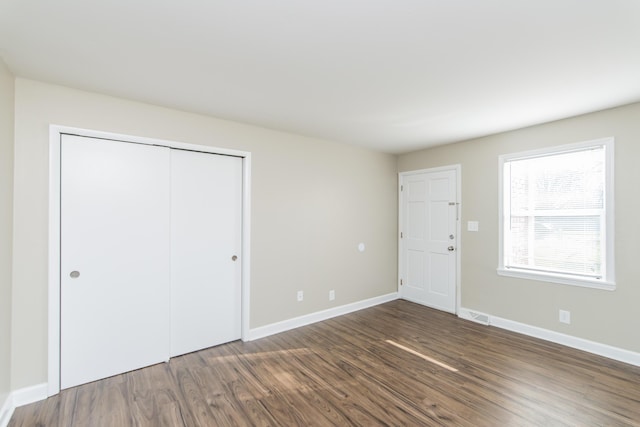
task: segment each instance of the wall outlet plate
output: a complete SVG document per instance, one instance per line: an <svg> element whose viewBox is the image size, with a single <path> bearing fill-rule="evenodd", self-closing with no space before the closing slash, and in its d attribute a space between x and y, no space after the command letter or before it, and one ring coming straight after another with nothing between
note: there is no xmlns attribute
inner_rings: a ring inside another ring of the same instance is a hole
<svg viewBox="0 0 640 427"><path fill-rule="evenodd" d="M331 301L335 300L335 290L330 290L329 293L329 300Z"/></svg>
<svg viewBox="0 0 640 427"><path fill-rule="evenodd" d="M564 310L559 310L559 320L561 323L570 324L571 322L570 311Z"/></svg>
<svg viewBox="0 0 640 427"><path fill-rule="evenodd" d="M297 301L299 302L303 301L304 295L303 296L303 291L301 290L297 292Z"/></svg>

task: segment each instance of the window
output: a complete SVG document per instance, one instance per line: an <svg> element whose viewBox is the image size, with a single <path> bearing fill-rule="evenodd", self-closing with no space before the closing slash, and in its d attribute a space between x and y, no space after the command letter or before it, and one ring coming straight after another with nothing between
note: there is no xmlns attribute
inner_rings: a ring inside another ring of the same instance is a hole
<svg viewBox="0 0 640 427"><path fill-rule="evenodd" d="M613 253L613 138L599 140L521 153L500 156L501 200L500 235L500 263L497 273L504 275L612 290L615 289Z"/></svg>

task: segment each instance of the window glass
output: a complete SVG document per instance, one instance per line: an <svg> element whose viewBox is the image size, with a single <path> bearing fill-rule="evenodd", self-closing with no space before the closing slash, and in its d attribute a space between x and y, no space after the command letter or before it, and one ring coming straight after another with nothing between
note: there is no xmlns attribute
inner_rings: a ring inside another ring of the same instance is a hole
<svg viewBox="0 0 640 427"><path fill-rule="evenodd" d="M523 274L539 274L597 281L607 281L607 269L612 267L608 261L608 251L612 251L611 234L612 227L607 226L608 217L607 194L613 184L607 182L608 148L612 151L612 144L600 142L596 144L583 144L560 147L548 150L517 154L501 157L503 187L502 192L502 232L501 247L502 257L500 269L504 271L518 271Z"/></svg>

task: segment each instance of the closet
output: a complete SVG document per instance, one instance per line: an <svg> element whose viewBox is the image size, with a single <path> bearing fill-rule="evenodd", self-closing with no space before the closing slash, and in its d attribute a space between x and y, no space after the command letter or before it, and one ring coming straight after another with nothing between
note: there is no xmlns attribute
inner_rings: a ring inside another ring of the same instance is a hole
<svg viewBox="0 0 640 427"><path fill-rule="evenodd" d="M171 357L241 338L241 294L242 158L166 147L64 134L61 138L60 169L60 384L63 389L165 361Z"/></svg>

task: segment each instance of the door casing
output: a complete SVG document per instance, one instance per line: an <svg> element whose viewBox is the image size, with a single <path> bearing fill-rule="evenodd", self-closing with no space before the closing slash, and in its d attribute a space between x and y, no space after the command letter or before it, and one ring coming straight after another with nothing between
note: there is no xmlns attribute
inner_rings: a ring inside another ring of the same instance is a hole
<svg viewBox="0 0 640 427"><path fill-rule="evenodd" d="M61 258L60 247L60 175L61 135L67 134L106 139L149 145L156 145L179 149L239 157L243 159L242 207L242 252L240 258L242 265L241 289L242 295L241 301L242 319L241 336L243 340L247 340L249 336L250 314L250 251L251 185L251 152L162 140L56 125L50 125L49 134L49 203L48 310L48 378L47 395L51 396L60 392L60 262Z"/></svg>
<svg viewBox="0 0 640 427"><path fill-rule="evenodd" d="M441 172L446 171L454 171L456 176L456 206L457 210L456 233L456 247L455 254L456 258L455 309L455 314L459 313L461 305L461 264L462 242L461 230L462 218L462 206L461 202L462 198L461 189L461 164L455 164L446 166L417 170L403 172L399 172L398 187L398 275L397 284L398 294L401 295L401 281L405 272L403 271L404 265L403 241L401 234L404 218L402 185L405 177L417 174Z"/></svg>

